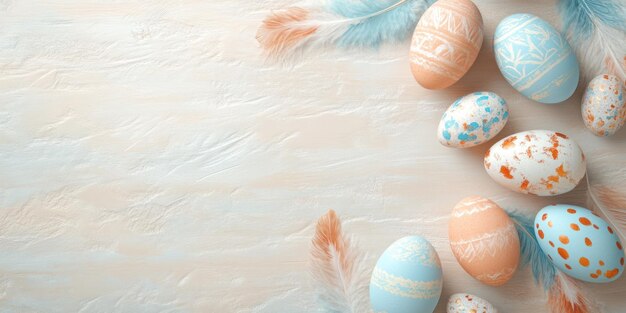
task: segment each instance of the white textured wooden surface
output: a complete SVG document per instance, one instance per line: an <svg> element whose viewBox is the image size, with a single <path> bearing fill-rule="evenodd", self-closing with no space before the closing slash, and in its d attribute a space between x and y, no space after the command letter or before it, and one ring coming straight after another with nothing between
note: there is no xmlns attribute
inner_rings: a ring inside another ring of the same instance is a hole
<svg viewBox="0 0 626 313"><path fill-rule="evenodd" d="M287 5L290 0L122 1L70 0L56 1L0 0L0 312L318 312L306 269L307 251L315 220L331 207L345 220L345 231L355 236L372 266L385 247L399 237L420 233L433 242L443 261L445 280L444 294L436 312L443 312L448 294L465 291L485 297L504 312L546 312L544 295L533 284L528 270L519 272L504 288L484 287L464 273L453 258L447 242L447 215L458 200L473 193L489 197L506 207L535 212L544 205L556 202L584 204L585 186L558 198L541 198L514 194L494 184L482 169L482 158L486 145L463 151L441 147L434 136L441 113L457 97L476 90L492 90L508 100L512 118L499 137L526 129L554 129L568 134L580 143L593 163L601 168L611 162L616 170L626 167L626 130L611 139L599 139L585 130L580 117L580 91L566 103L550 106L533 103L513 91L499 74L490 48L493 31L500 18L516 12L532 12L555 23L555 4L542 0L476 0L485 20L486 40L476 64L462 81L445 91L425 91L412 80L407 63L408 43L372 51L330 51L314 53L295 66L283 67L263 62L254 35L259 22L270 9ZM626 278L615 283L587 287L608 313L625 311Z"/></svg>

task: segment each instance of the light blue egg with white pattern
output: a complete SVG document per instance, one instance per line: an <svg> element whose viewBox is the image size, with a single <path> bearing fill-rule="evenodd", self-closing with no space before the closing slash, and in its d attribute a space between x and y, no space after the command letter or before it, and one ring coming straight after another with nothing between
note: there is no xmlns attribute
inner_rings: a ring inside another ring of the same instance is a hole
<svg viewBox="0 0 626 313"><path fill-rule="evenodd" d="M494 52L498 66L505 79L510 83L513 88L528 98L535 101L548 104L561 102L569 98L574 92L577 86L579 78L579 67L575 54L566 40L547 22L536 16L529 14L514 14L503 19L497 26L494 37Z"/></svg>
<svg viewBox="0 0 626 313"><path fill-rule="evenodd" d="M508 120L509 112L506 102L503 98L492 92L475 92L459 98L444 112L438 127L438 139L441 144L445 146L459 148L466 148L475 146L490 140L502 130Z"/></svg>
<svg viewBox="0 0 626 313"><path fill-rule="evenodd" d="M433 312L440 298L443 283L441 263L437 253L432 245L425 238L418 236L409 236L397 240L383 252L373 271L370 283L370 297L372 308L375 313L429 313Z"/></svg>

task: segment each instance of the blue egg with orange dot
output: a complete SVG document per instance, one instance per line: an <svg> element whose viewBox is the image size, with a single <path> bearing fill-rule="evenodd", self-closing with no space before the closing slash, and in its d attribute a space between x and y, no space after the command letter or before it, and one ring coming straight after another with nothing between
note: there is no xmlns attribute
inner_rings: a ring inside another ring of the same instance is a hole
<svg viewBox="0 0 626 313"><path fill-rule="evenodd" d="M621 241L611 226L603 219L588 209L574 205L556 204L542 208L535 218L535 234L541 248L556 267L569 276L588 282L601 283L611 282L619 278L624 270L624 251Z"/></svg>

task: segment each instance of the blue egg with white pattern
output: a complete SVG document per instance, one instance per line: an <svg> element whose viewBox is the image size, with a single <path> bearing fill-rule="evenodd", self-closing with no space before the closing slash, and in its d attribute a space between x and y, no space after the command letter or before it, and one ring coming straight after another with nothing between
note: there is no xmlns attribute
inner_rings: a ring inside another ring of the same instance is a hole
<svg viewBox="0 0 626 313"><path fill-rule="evenodd" d="M371 277L370 286L370 295L371 305L374 313L432 313L438 303L442 290L442 272L441 263L437 253L432 245L425 238L418 236L407 236L396 241L386 249L378 260Z"/></svg>
<svg viewBox="0 0 626 313"><path fill-rule="evenodd" d="M466 148L475 146L488 141L497 135L505 126L509 116L509 111L506 102L503 98L492 92L475 92L459 98L444 112L438 127L438 140L443 146L458 148Z"/></svg>
<svg viewBox="0 0 626 313"><path fill-rule="evenodd" d="M575 54L566 40L547 22L536 16L529 14L514 14L503 19L497 26L494 36L494 52L497 64L502 74L512 87L529 99L539 102L548 104L561 102L567 99L575 92L579 79L579 66Z"/></svg>

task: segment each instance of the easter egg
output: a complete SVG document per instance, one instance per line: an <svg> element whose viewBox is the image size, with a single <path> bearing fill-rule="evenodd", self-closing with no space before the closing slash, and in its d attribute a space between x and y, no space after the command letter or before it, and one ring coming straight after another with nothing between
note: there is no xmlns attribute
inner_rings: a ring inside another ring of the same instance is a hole
<svg viewBox="0 0 626 313"><path fill-rule="evenodd" d="M440 89L448 87L458 81L469 69L476 59L483 41L483 24L481 15L477 7L469 0L439 0L426 10L418 22L413 35L410 50L410 65L413 76L419 84L428 89Z"/></svg>
<svg viewBox="0 0 626 313"><path fill-rule="evenodd" d="M626 93L624 83L618 77L611 75L599 75L592 80L587 87L583 97L581 109L584 123L588 129L598 136L609 136L614 134L623 126L626 119L626 98L624 94Z"/></svg>
<svg viewBox="0 0 626 313"><path fill-rule="evenodd" d="M570 191L579 183L586 173L586 164L585 157L579 146L574 141L564 134L557 132L545 130L532 130L514 134L499 141L486 151L484 159L484 167L492 179L508 189L522 193L542 196L557 195Z"/></svg>
<svg viewBox="0 0 626 313"><path fill-rule="evenodd" d="M479 297L470 294L462 293L458 293L450 296L447 306L447 313L497 313L497 310L487 301Z"/></svg>
<svg viewBox="0 0 626 313"><path fill-rule="evenodd" d="M568 99L574 92L577 86L579 77L579 67L576 57L567 41L547 22L532 14L514 14L503 19L497 26L494 36L494 52L497 64L502 74L512 87L529 99L543 103L557 103Z"/></svg>
<svg viewBox="0 0 626 313"><path fill-rule="evenodd" d="M535 218L535 235L542 250L553 263L557 267L566 274L583 281L600 283L613 281L619 278L624 269L624 252L620 240L613 229L601 218L589 210L578 206L562 204L548 206L539 211Z"/></svg>
<svg viewBox="0 0 626 313"><path fill-rule="evenodd" d="M472 147L480 144L489 140L502 130L508 120L509 113L505 100L496 94L491 92L475 92L458 99L446 110L441 119L438 128L438 139L441 144L445 146L461 148Z"/></svg>
<svg viewBox="0 0 626 313"><path fill-rule="evenodd" d="M456 259L466 272L476 279L488 285L497 286L504 284L512 277L518 266L520 253L519 238L514 224L505 211L491 200L478 196L471 196L462 200L454 207L450 221L448 230L451 249Z"/></svg>
<svg viewBox="0 0 626 313"><path fill-rule="evenodd" d="M371 277L370 286L370 296L371 306L374 312L401 313L430 313L434 311L442 291L442 270L440 260L433 246L425 238L418 236L407 236L396 241L386 249L378 260Z"/></svg>

